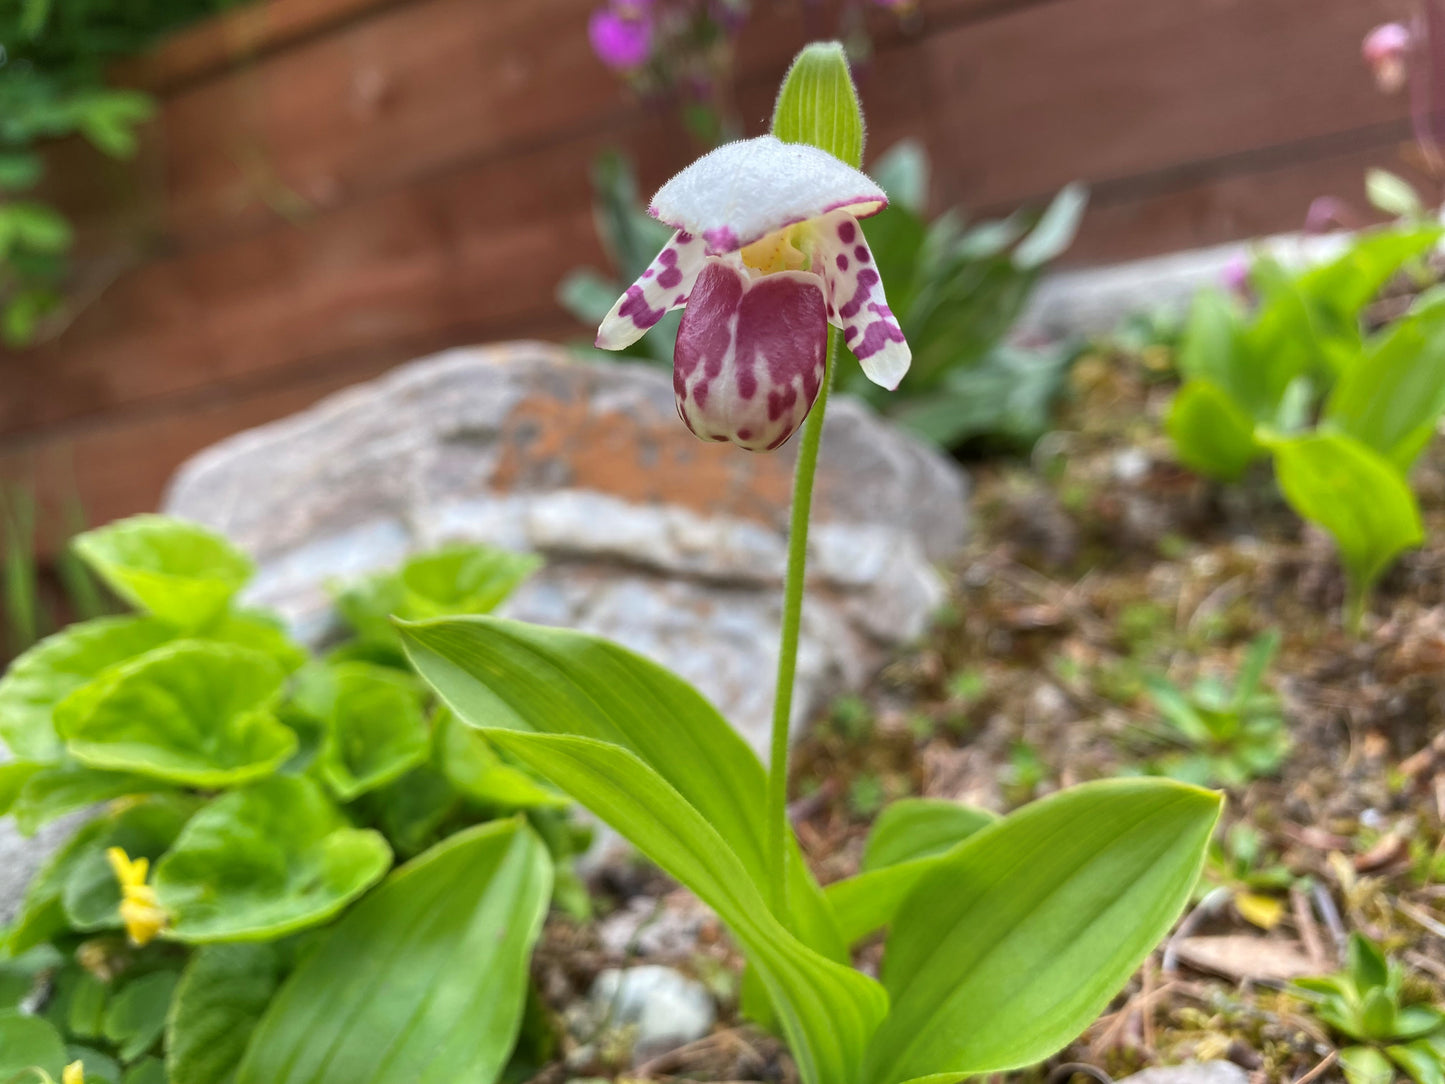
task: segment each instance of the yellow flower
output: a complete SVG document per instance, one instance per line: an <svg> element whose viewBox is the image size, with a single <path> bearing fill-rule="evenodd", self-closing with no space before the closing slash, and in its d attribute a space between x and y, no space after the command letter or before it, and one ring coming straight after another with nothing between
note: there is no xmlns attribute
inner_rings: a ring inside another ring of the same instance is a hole
<svg viewBox="0 0 1445 1084"><path fill-rule="evenodd" d="M82 1062L78 1060L67 1065L63 1071L61 1084L85 1084L84 1072Z"/></svg>
<svg viewBox="0 0 1445 1084"><path fill-rule="evenodd" d="M110 847L106 854L122 890L120 914L132 943L138 946L144 946L169 925L169 916L158 903L154 888L146 883L150 861L144 857L133 860L120 847ZM73 1084L70 1080L61 1084Z"/></svg>

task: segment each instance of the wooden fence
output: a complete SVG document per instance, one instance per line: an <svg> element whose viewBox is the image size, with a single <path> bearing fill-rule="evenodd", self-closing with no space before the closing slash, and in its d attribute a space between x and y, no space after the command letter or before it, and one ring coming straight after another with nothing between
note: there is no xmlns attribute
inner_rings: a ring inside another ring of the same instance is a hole
<svg viewBox="0 0 1445 1084"><path fill-rule="evenodd" d="M95 521L155 506L169 472L190 453L239 429L279 417L399 362L447 345L520 336L565 336L577 332L553 301L556 283L571 266L601 260L589 208L588 162L613 145L635 155L646 187L662 180L696 151L667 112L632 101L590 53L584 27L594 0L268 0L180 36L124 73L162 98L141 162L121 168L76 145L56 150L53 192L82 227L82 302L71 325L48 346L0 355L0 477L30 483L48 500L77 495ZM1082 177L1096 194L1072 263L1106 261L1296 227L1316 194L1359 196L1366 166L1395 164L1408 131L1403 103L1377 95L1359 61L1359 39L1373 23L1400 12L1393 0L923 0L912 28L874 18L876 52L861 80L874 152L907 135L924 139L935 159L935 202L982 214L1006 212ZM752 131L762 130L784 65L828 7L759 0L740 52L737 102Z"/></svg>

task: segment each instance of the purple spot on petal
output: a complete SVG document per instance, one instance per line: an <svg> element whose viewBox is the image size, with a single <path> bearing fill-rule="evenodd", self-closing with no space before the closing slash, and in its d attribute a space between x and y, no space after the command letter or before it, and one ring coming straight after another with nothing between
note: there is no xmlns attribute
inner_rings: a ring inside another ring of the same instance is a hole
<svg viewBox="0 0 1445 1084"><path fill-rule="evenodd" d="M687 299L687 295L679 293L675 298L673 304L677 306L683 305Z"/></svg>
<svg viewBox="0 0 1445 1084"><path fill-rule="evenodd" d="M683 273L674 266L666 269L659 275L657 280L659 285L665 289L672 289L678 286L683 280Z"/></svg>
<svg viewBox="0 0 1445 1084"><path fill-rule="evenodd" d="M737 438L744 441L752 439L752 431L746 427L742 427L737 432Z"/></svg>
<svg viewBox="0 0 1445 1084"><path fill-rule="evenodd" d="M836 258L836 265L840 271L845 271L848 269L849 263L847 255L839 253Z"/></svg>
<svg viewBox="0 0 1445 1084"><path fill-rule="evenodd" d="M625 294L625 300L618 312L618 316L631 318L636 327L646 329L655 325L664 316L664 309L651 309L642 289L637 284L629 287Z"/></svg>
<svg viewBox="0 0 1445 1084"><path fill-rule="evenodd" d="M838 230L838 235L842 242L846 244L852 244L856 235L856 225L850 220L839 223Z"/></svg>
<svg viewBox="0 0 1445 1084"><path fill-rule="evenodd" d="M736 234L730 227L723 226L707 230L703 235L710 251L716 254L721 254L735 251L741 247Z"/></svg>
<svg viewBox="0 0 1445 1084"><path fill-rule="evenodd" d="M869 325L862 340L852 348L856 357L864 359L881 351L891 342L905 342L905 337L900 328L894 324L884 321L878 321Z"/></svg>
<svg viewBox="0 0 1445 1084"><path fill-rule="evenodd" d="M673 247L667 247L662 250L658 257L658 262L669 267L677 265L678 260L678 253Z"/></svg>
<svg viewBox="0 0 1445 1084"><path fill-rule="evenodd" d="M860 244L855 247L854 254L856 259L861 263L866 264L871 261L871 255L866 246Z"/></svg>
<svg viewBox="0 0 1445 1084"><path fill-rule="evenodd" d="M691 234L686 231L680 231L675 238L675 243L683 245L691 243L694 238Z"/></svg>
<svg viewBox="0 0 1445 1084"><path fill-rule="evenodd" d="M654 274L654 270L650 267L644 271L641 277L644 279L650 279Z"/></svg>
<svg viewBox="0 0 1445 1084"><path fill-rule="evenodd" d="M858 327L851 324L843 328L843 336L845 340L849 341L857 335L858 331Z"/></svg>
<svg viewBox="0 0 1445 1084"><path fill-rule="evenodd" d="M846 320L850 320L859 313L867 300L873 286L879 283L880 279L876 271L868 269L859 272L857 277L858 289L854 297L840 309L840 316Z"/></svg>

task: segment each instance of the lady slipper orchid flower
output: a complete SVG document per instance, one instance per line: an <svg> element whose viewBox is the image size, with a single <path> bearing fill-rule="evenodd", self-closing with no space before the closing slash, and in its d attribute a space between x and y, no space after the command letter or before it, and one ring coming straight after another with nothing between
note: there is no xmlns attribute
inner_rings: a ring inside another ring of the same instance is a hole
<svg viewBox="0 0 1445 1084"><path fill-rule="evenodd" d="M766 136L723 145L686 168L657 191L648 212L677 231L657 257L613 307L599 327L597 347L616 351L633 343L672 309L684 308L674 353L674 388L678 412L691 431L703 440L730 441L752 451L776 450L801 426L826 379L827 325L836 325L870 380L892 390L910 367L911 354L898 321L887 306L883 285L857 220L884 209L888 197L874 181L823 150Z"/></svg>

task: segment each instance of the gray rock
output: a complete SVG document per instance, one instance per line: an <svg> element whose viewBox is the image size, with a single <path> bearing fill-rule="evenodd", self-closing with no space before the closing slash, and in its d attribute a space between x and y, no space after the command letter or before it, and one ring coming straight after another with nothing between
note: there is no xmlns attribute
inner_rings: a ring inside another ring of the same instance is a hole
<svg viewBox="0 0 1445 1084"><path fill-rule="evenodd" d="M1115 1084L1248 1084L1249 1074L1239 1066L1227 1061L1209 1061L1148 1069L1120 1080Z"/></svg>
<svg viewBox="0 0 1445 1084"><path fill-rule="evenodd" d="M1176 316L1186 311L1194 294L1203 287L1219 286L1228 267L1263 251L1289 266L1301 267L1325 261L1341 253L1351 238L1347 232L1318 236L1290 234L1163 255L1112 265L1057 272L1046 277L1032 295L1014 333L1022 337L1041 335L1058 338L1111 332L1130 315L1154 312Z"/></svg>
<svg viewBox="0 0 1445 1084"><path fill-rule="evenodd" d="M589 995L589 1005L596 1018L608 1029L635 1028L632 1045L633 1065L703 1038L711 1031L716 1019L716 1008L712 997L703 985L670 968L654 964L624 969L608 969L597 975Z"/></svg>
<svg viewBox="0 0 1445 1084"><path fill-rule="evenodd" d="M279 611L303 640L321 643L333 627L328 584L396 564L410 553L450 542L475 541L543 554L548 563L506 606L510 617L600 633L652 657L696 684L761 752L767 745L795 441L776 455L756 455L696 440L677 420L668 375L651 366L575 363L567 351L535 342L444 352L337 395L298 415L233 437L191 459L173 481L165 510L218 528L257 558L259 573L245 601ZM808 716L831 691L860 684L898 646L920 635L944 594L933 565L958 551L966 533L966 481L952 463L880 422L867 408L841 397L830 407L818 476L794 723Z"/></svg>

